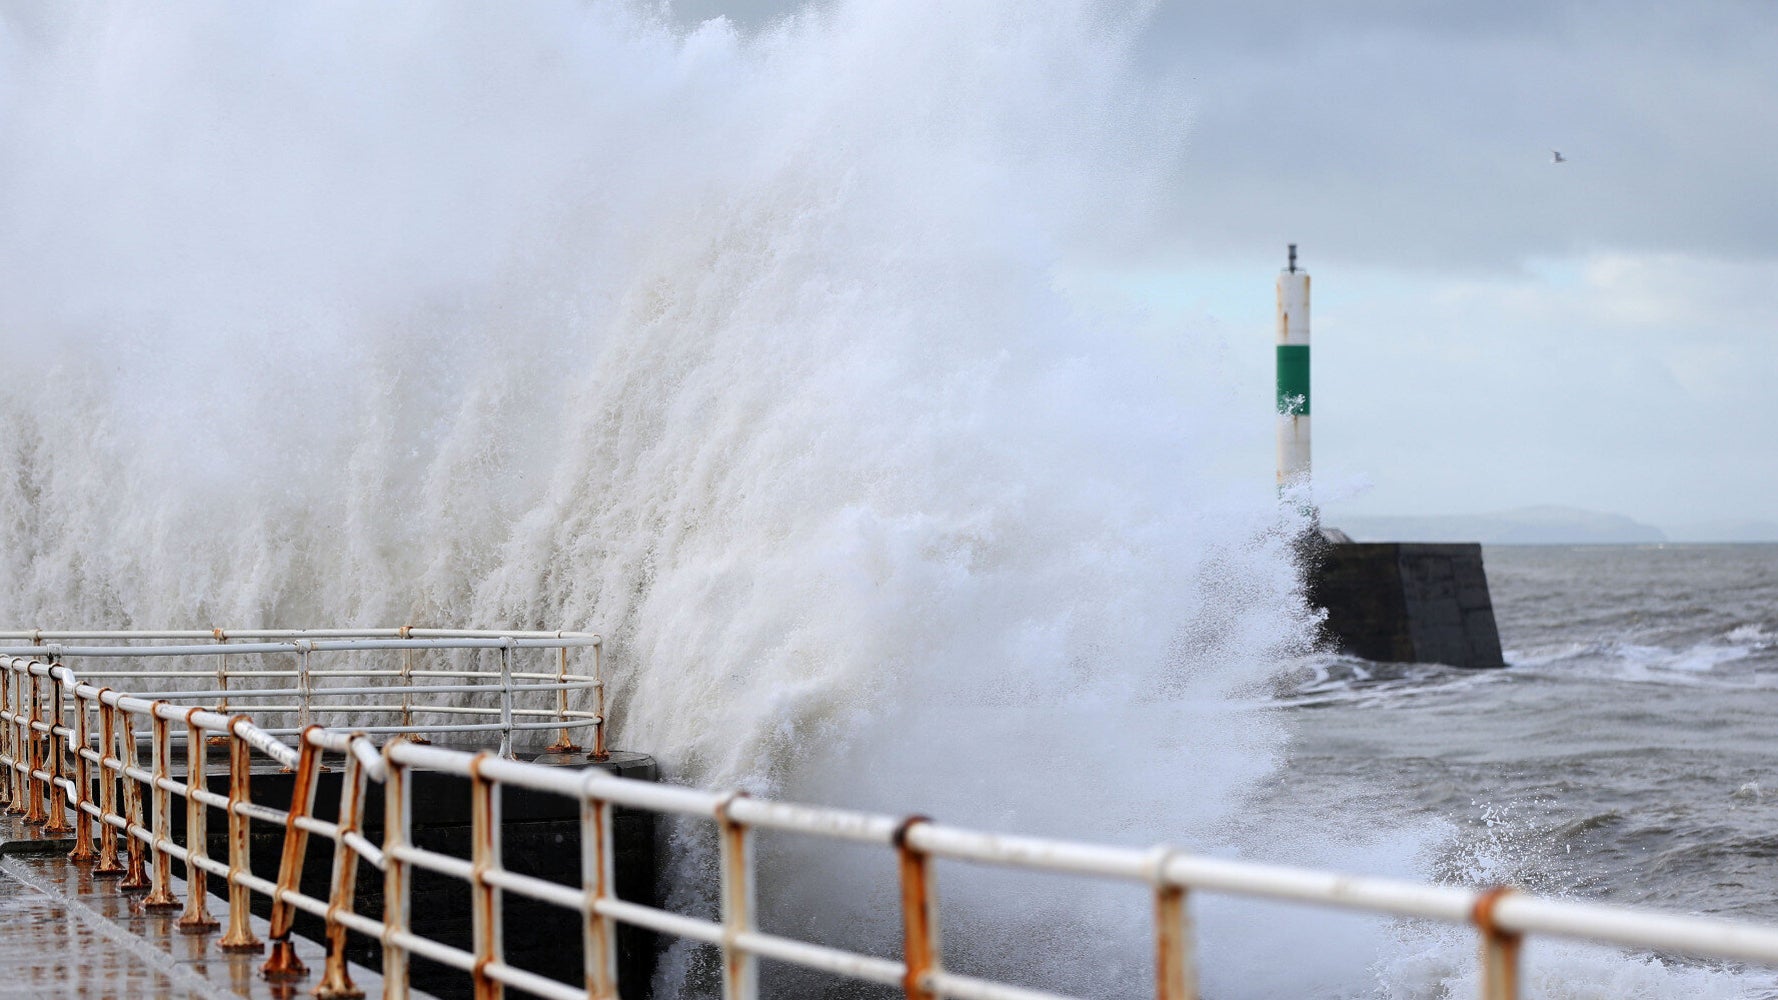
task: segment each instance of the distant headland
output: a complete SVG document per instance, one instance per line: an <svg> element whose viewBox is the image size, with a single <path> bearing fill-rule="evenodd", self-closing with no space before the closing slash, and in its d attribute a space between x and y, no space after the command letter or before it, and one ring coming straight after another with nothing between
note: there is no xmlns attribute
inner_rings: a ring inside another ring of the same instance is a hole
<svg viewBox="0 0 1778 1000"><path fill-rule="evenodd" d="M1656 544L1666 542L1778 542L1778 522L1758 520L1706 522L1660 528L1620 514L1549 505L1470 515L1416 516L1343 515L1336 512L1323 514L1323 524L1339 528L1358 541L1479 542L1486 544Z"/></svg>

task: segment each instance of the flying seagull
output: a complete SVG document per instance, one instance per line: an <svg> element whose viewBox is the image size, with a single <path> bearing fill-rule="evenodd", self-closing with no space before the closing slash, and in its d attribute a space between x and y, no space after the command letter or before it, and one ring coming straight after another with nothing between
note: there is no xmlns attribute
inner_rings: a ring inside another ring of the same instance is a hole
<svg viewBox="0 0 1778 1000"><path fill-rule="evenodd" d="M1567 162L1566 159L1560 151L1552 150L1552 158L1551 162L1554 164L1559 164Z"/></svg>

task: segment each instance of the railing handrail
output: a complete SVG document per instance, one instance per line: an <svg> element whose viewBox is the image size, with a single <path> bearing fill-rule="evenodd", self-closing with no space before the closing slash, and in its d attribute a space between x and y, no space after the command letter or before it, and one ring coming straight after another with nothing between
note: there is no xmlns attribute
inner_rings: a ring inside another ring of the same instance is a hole
<svg viewBox="0 0 1778 1000"><path fill-rule="evenodd" d="M408 626L353 629L228 629L224 628L175 630L0 630L0 641L20 640L29 642L113 639L120 640L151 640L212 639L220 642L239 639L402 638L449 638L588 639L599 640L599 633L581 631L442 629Z"/></svg>
<svg viewBox="0 0 1778 1000"><path fill-rule="evenodd" d="M330 943L321 995L347 995L344 937L351 930L383 941L385 997L406 996L408 956L419 954L472 974L480 995L498 995L501 983L549 997L615 998L616 925L622 922L717 945L724 951L724 997L751 1000L757 992L755 962L767 957L850 978L900 986L909 998L957 997L984 1000L1058 1000L1060 995L951 972L941 962L934 858L1137 883L1154 891L1157 998L1183 1000L1197 997L1189 898L1203 892L1281 900L1395 917L1473 925L1482 941L1483 1000L1517 996L1519 939L1533 933L1704 957L1778 964L1778 927L1531 896L1502 888L1470 889L1205 857L1165 845L1144 849L990 833L909 817L780 802L547 766L396 740L378 746L364 734L310 726L292 749L246 718L94 686L66 665L4 655L0 667L0 798L29 820L75 832L75 856L150 892L145 906L179 908L170 890L170 859L184 861L190 878L182 927L215 928L205 909L204 877L217 874L228 884L231 928L223 943L247 947L246 895L255 891L273 899L272 933L278 947L264 969L274 976L300 969L288 934L296 910L324 918ZM896 852L902 887L903 955L898 959L823 946L759 931L754 921L752 837L762 828L883 847ZM615 806L708 819L719 829L721 920L705 920L621 899L612 885L611 811ZM576 888L512 872L500 863L499 789L502 785L562 796L581 805L582 884ZM586 977L578 987L507 965L497 917L504 891L577 911L585 918ZM472 784L473 857L462 859L415 846L407 772L414 768L458 775ZM477 930L473 952L414 935L407 921L408 880L416 867L469 882ZM251 820L283 824L287 835L278 882L253 877L235 848ZM226 798L205 789L208 751L187 754L185 780L171 774L172 726L185 726L188 747L204 748L209 734L228 738L231 788ZM285 811L251 803L248 755L256 749L296 771L292 801ZM334 843L333 883L327 900L299 892L304 842L313 833ZM314 816L314 791L324 752L345 758L337 821ZM354 880L360 859L384 873L384 909L380 918L356 912ZM375 844L362 834L364 790L371 781L386 785L384 841ZM208 858L203 821L209 808L222 809L230 824L229 864ZM187 842L172 842L168 817L175 794L187 800ZM141 768L133 732L137 716L149 722L152 764ZM123 779L124 804L115 803L114 781L101 780L101 803L91 803L94 765ZM142 822L143 785L155 798L152 828ZM97 751L91 743L89 709L102 721ZM124 832L131 862L124 868L115 841ZM99 820L102 850L93 851L91 824ZM64 697L76 703L71 725L62 715ZM78 823L68 828L65 813L71 804Z"/></svg>
<svg viewBox="0 0 1778 1000"><path fill-rule="evenodd" d="M556 752L577 752L573 730L591 729L594 759L604 759L605 692L602 670L602 637L594 631L447 629L408 625L388 628L151 630L0 630L0 657L45 658L60 663L76 660L216 657L216 669L83 671L89 677L173 680L214 679L214 686L195 690L154 692L154 697L177 701L204 701L221 712L245 706L259 713L284 712L296 715L296 725L267 730L292 737L320 716L332 718L380 713L399 715L399 723L356 727L370 733L411 735L501 733L503 755L514 751L515 734L556 730L559 738L547 749ZM410 655L416 651L492 650L500 653L499 670L413 670ZM311 653L401 651L400 670L334 670L309 668ZM560 653L555 672L512 669L513 650L550 650ZM233 670L226 664L235 657L296 656L295 670ZM414 697L485 693L498 696L497 706L417 704ZM484 716L498 721L419 724L413 719L416 711L449 716ZM594 666L591 675L569 671L568 651L591 648ZM549 692L557 694L553 711L516 705L516 696ZM241 690L230 683L249 677L261 682L274 678L296 678L294 686ZM401 697L400 705L373 703L337 704L339 699L373 693ZM360 686L316 686L317 678L388 678L392 680ZM590 711L570 707L570 693L589 690L594 703ZM497 684L471 685L460 683L471 678L490 678ZM277 697L295 697L294 703L266 703ZM117 645L73 645L80 641L122 643ZM459 682L454 685L430 682L446 676ZM4 645L22 639L30 645Z"/></svg>

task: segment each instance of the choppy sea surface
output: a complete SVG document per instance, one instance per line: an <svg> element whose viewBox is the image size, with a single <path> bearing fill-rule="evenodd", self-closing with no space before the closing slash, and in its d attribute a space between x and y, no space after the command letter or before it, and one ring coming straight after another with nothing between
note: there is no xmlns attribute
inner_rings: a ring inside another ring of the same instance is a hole
<svg viewBox="0 0 1778 1000"><path fill-rule="evenodd" d="M1324 823L1332 836L1361 837L1365 826L1396 827L1422 822L1445 831L1430 840L1431 868L1441 878L1469 883L1506 882L1549 894L1778 924L1778 545L1488 546L1484 556L1508 669L1472 672L1433 664L1381 665L1340 657L1316 660L1292 674L1277 693L1296 731L1287 762L1252 804L1272 819Z"/></svg>

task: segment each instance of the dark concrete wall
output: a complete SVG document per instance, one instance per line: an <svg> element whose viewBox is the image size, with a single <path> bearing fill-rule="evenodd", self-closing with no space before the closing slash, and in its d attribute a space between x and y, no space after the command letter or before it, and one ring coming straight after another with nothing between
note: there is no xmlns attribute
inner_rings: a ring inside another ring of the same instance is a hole
<svg viewBox="0 0 1778 1000"><path fill-rule="evenodd" d="M1483 668L1505 666L1479 544L1336 543L1317 545L1306 554L1306 590L1310 602L1327 610L1325 637L1341 651L1379 662L1424 662Z"/></svg>

